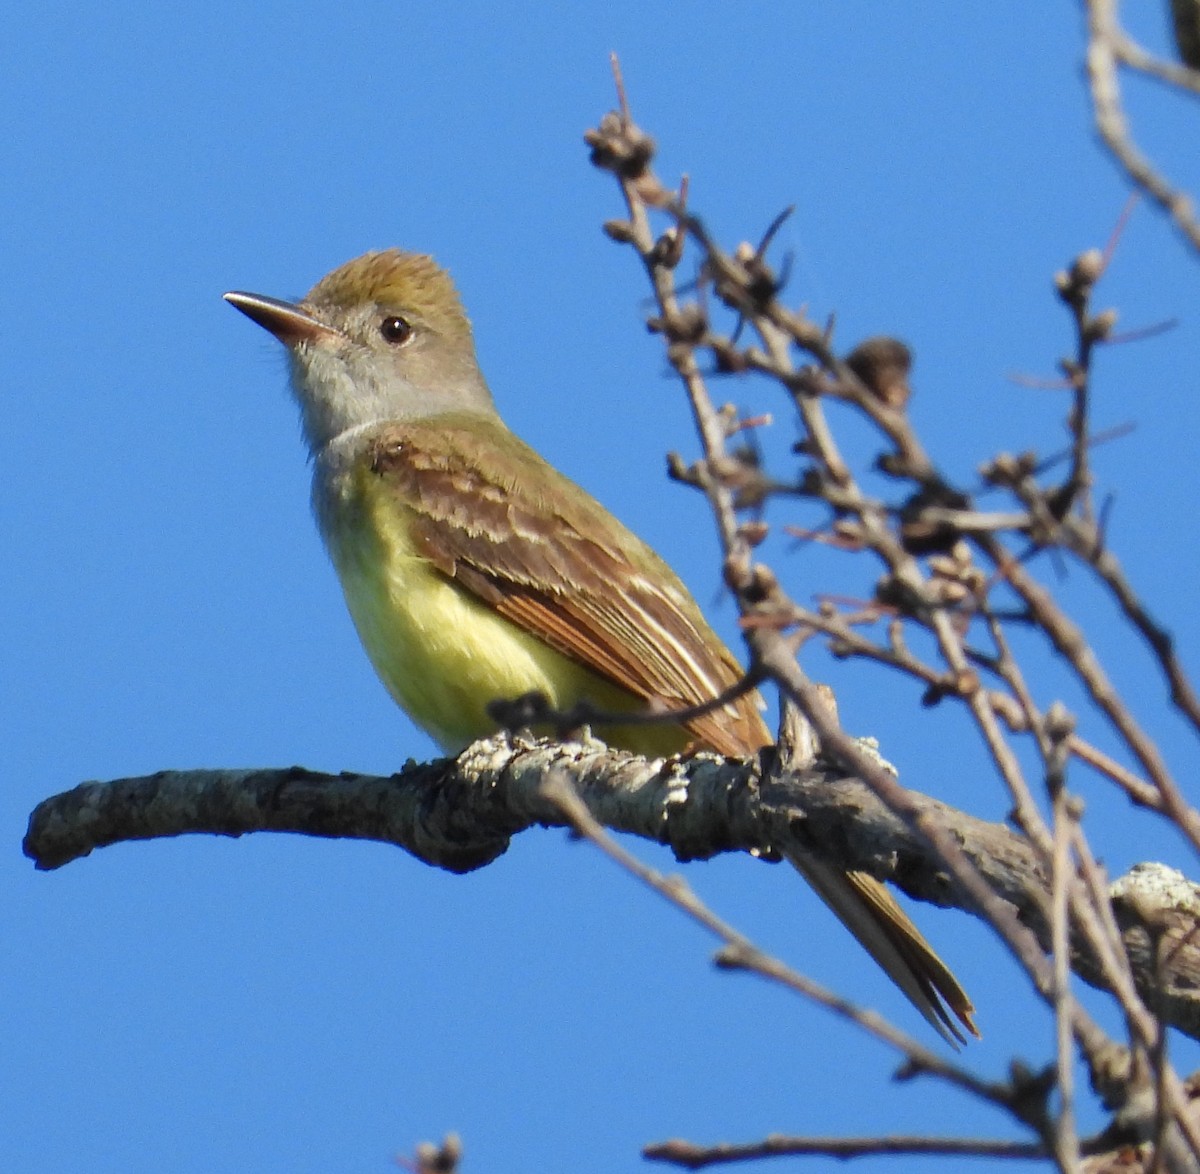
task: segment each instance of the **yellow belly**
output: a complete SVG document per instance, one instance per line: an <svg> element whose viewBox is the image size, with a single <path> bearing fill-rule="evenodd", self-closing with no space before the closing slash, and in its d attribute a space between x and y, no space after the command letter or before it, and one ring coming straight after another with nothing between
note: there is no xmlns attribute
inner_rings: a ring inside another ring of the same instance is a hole
<svg viewBox="0 0 1200 1174"><path fill-rule="evenodd" d="M582 699L612 713L642 708L636 698L502 617L444 574L415 550L409 536L410 510L367 490L342 515L329 544L351 615L367 654L386 688L403 709L449 752L497 729L485 710L489 702L537 691L545 694L556 709L567 709ZM661 726L609 726L595 730L608 743L649 755L666 755L681 749L688 739L681 729Z"/></svg>

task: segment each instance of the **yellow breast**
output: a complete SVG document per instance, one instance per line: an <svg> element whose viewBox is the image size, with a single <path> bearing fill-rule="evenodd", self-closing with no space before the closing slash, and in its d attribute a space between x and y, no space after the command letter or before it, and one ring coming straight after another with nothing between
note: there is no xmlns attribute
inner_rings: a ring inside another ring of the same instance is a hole
<svg viewBox="0 0 1200 1174"><path fill-rule="evenodd" d="M536 691L545 694L556 708L565 709L584 698L612 712L639 707L634 698L499 615L417 552L411 538L412 510L381 491L377 478L361 475L339 504L327 537L350 612L364 648L393 699L446 750L454 751L497 728L486 712L487 703ZM614 727L596 731L608 741L645 753L671 753L686 740L679 731L661 727Z"/></svg>

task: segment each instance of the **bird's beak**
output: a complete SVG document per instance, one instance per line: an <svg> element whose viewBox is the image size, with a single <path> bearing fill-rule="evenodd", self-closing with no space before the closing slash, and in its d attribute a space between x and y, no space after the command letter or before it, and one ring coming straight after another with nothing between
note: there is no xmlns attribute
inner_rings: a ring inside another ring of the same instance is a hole
<svg viewBox="0 0 1200 1174"><path fill-rule="evenodd" d="M305 341L318 342L323 339L330 340L338 335L337 331L318 320L298 305L266 296L240 291L232 291L223 294L225 300L289 347Z"/></svg>

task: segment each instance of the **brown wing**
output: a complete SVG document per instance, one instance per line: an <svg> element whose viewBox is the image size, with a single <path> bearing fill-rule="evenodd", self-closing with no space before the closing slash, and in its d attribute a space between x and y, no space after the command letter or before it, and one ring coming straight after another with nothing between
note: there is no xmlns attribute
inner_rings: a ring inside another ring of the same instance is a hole
<svg viewBox="0 0 1200 1174"><path fill-rule="evenodd" d="M480 418L449 414L426 421L387 424L371 442L370 467L402 501L417 510L412 532L417 547L443 572L518 625L644 702L677 709L708 701L738 681L742 671L670 568L598 503L500 425L491 425L484 460L479 440ZM694 739L724 754L746 754L771 741L752 695L683 724Z"/></svg>

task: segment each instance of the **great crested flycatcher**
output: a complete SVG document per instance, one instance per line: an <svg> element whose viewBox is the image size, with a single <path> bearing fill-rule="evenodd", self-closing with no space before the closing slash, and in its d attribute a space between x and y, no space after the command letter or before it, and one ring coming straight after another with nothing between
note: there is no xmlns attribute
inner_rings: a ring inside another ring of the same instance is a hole
<svg viewBox="0 0 1200 1174"><path fill-rule="evenodd" d="M225 293L225 299L285 344L291 357L291 378L314 468L312 495L315 514L366 653L393 698L449 752L495 730L488 703L539 691L560 711L584 700L609 713L684 708L708 701L736 682L742 672L669 566L600 505L517 438L500 419L476 359L471 329L450 276L429 257L391 250L365 254L325 276L299 305L245 292ZM863 872L845 872L806 855L792 861L917 1008L944 1036L963 1038L950 1012L972 1033L972 1005L955 979L882 884ZM670 755L693 743L730 755L748 755L772 741L753 697L744 697L677 725L611 725L600 731L611 744L647 755Z"/></svg>

